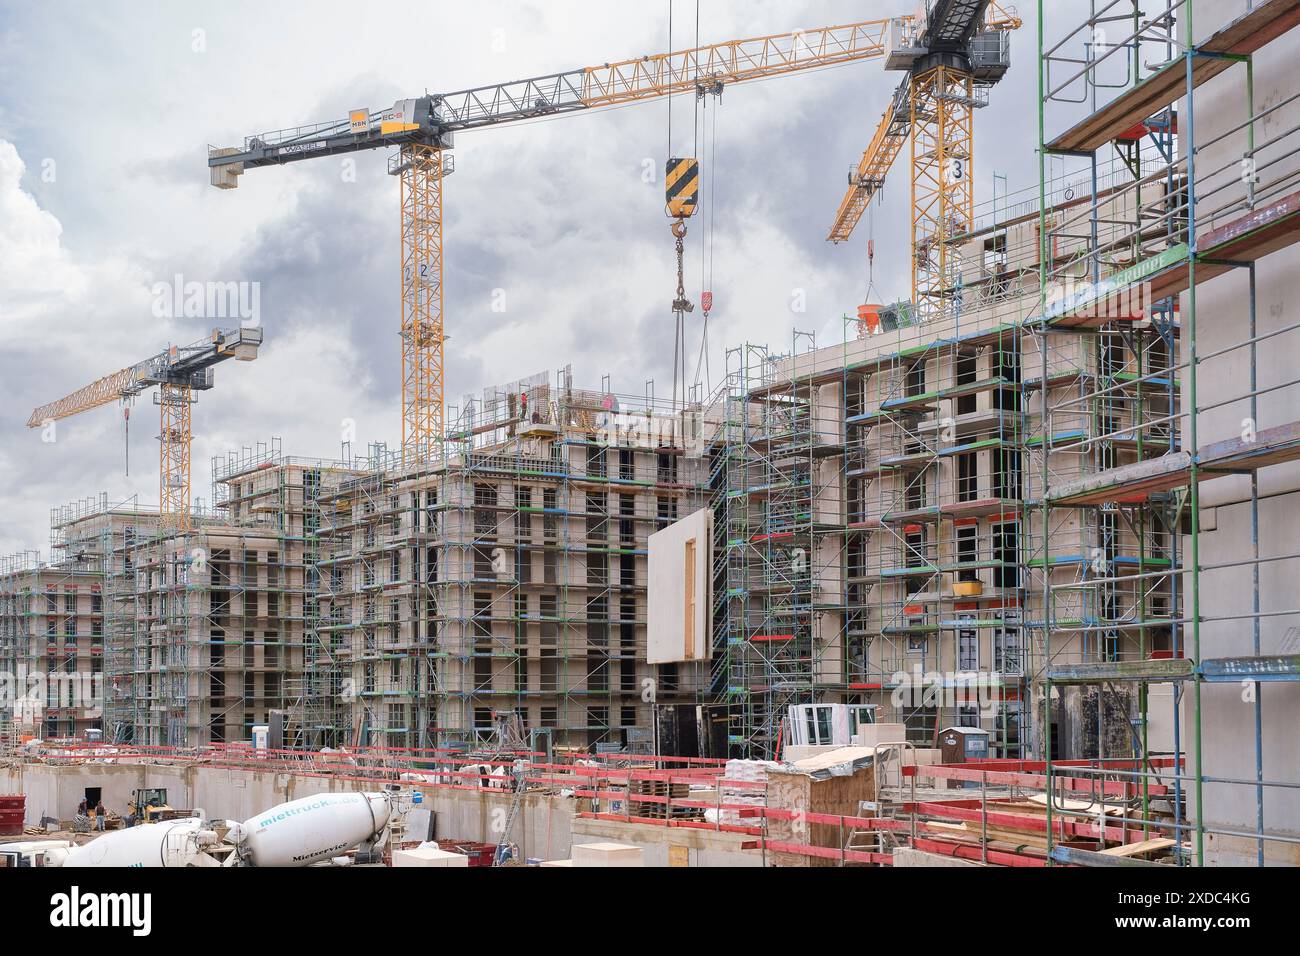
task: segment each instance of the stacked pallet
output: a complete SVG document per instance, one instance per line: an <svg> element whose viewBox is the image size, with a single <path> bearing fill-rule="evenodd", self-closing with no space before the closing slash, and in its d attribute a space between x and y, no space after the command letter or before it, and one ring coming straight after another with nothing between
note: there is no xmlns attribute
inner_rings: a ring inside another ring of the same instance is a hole
<svg viewBox="0 0 1300 956"><path fill-rule="evenodd" d="M633 778L629 780L628 789L631 816L652 819L703 820L702 809L672 805L669 801L687 800L690 795L690 787L688 783L656 779ZM653 800L638 800L638 796L661 798Z"/></svg>

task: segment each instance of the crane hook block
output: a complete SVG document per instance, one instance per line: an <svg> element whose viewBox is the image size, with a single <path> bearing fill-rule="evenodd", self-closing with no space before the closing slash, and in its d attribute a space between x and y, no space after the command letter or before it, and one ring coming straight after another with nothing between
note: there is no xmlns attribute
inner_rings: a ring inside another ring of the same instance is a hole
<svg viewBox="0 0 1300 956"><path fill-rule="evenodd" d="M665 188L668 216L681 219L693 216L697 208L699 187L699 166L697 158L669 158L666 163Z"/></svg>

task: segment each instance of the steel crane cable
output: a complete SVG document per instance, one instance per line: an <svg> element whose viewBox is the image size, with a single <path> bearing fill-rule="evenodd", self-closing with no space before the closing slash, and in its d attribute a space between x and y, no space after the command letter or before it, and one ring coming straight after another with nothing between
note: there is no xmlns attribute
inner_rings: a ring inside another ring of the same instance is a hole
<svg viewBox="0 0 1300 956"><path fill-rule="evenodd" d="M714 173L717 167L717 115L721 100L719 95L712 118L710 131L706 139L706 155L701 162L703 180L709 189L707 214L704 223L705 236L701 246L701 277L702 291L701 296L703 320L700 349L694 380L697 385L700 381L701 363L705 374L706 395L711 393L711 374L708 361L708 331L712 304L714 244L716 211L717 179Z"/></svg>

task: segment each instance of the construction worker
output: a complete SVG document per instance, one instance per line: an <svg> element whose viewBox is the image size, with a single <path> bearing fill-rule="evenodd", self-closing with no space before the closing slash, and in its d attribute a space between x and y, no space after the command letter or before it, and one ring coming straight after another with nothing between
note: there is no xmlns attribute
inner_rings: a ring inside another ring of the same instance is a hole
<svg viewBox="0 0 1300 956"><path fill-rule="evenodd" d="M83 798L78 807L77 812L77 816L88 816L88 804L87 800Z"/></svg>
<svg viewBox="0 0 1300 956"><path fill-rule="evenodd" d="M128 803L126 820L124 825L128 828L135 826L139 811L135 798L133 797Z"/></svg>
<svg viewBox="0 0 1300 956"><path fill-rule="evenodd" d="M107 811L100 799L95 808L95 818L96 828L102 832L106 830L106 819Z"/></svg>

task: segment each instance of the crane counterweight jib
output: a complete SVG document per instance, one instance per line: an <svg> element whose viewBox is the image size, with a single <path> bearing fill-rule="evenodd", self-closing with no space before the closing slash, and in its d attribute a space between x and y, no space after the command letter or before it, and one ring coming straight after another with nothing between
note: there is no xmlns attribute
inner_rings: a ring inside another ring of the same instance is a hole
<svg viewBox="0 0 1300 956"><path fill-rule="evenodd" d="M226 330L215 329L208 338L184 347L171 347L156 355L104 377L60 399L36 408L27 421L28 428L37 428L49 421L61 419L133 396L157 385L175 385L194 390L205 390L213 387L213 366L228 359L250 361L256 358L264 337L261 327L240 327Z"/></svg>

